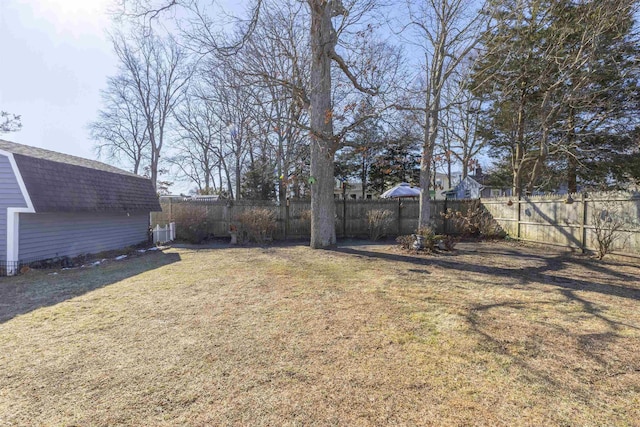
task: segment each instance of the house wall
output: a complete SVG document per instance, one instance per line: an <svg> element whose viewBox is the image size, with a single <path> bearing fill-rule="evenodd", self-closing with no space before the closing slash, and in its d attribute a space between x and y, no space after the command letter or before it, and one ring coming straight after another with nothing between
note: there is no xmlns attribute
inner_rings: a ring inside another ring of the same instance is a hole
<svg viewBox="0 0 640 427"><path fill-rule="evenodd" d="M21 192L15 175L13 171L8 156L0 154L0 260L6 260L7 240L7 208L12 207L17 207L26 208L27 205Z"/></svg>
<svg viewBox="0 0 640 427"><path fill-rule="evenodd" d="M114 214L110 213L20 213L20 244L19 257L21 261L32 261L67 256L74 257L82 254L97 253L102 251L118 249L144 242L148 240L149 215L145 213L132 213L130 217L123 213Z"/></svg>
<svg viewBox="0 0 640 427"><path fill-rule="evenodd" d="M475 199L481 197L481 192L482 186L474 180L473 181L469 176L462 181L455 187L456 195L456 199L462 200L463 199Z"/></svg>

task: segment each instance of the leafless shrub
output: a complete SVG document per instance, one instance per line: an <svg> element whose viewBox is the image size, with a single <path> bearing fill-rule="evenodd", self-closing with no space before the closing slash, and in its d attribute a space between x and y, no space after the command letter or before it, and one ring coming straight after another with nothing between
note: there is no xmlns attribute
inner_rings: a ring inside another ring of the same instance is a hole
<svg viewBox="0 0 640 427"><path fill-rule="evenodd" d="M592 214L592 222L594 229L594 235L593 239L596 247L598 259L602 259L607 254L611 252L615 243L621 236L620 231L624 228L626 221L620 213L619 208L610 202L605 202L601 210L595 210Z"/></svg>
<svg viewBox="0 0 640 427"><path fill-rule="evenodd" d="M368 229L369 233L369 238L374 241L386 236L389 228L393 222L393 213L389 210L383 210L379 209L377 210L371 210L367 212Z"/></svg>
<svg viewBox="0 0 640 427"><path fill-rule="evenodd" d="M174 207L173 218L176 224L176 239L185 241L196 244L200 243L208 237L209 233L209 223L205 209L201 206L196 206L188 204L182 204Z"/></svg>
<svg viewBox="0 0 640 427"><path fill-rule="evenodd" d="M238 237L238 242L241 243L249 242L262 243L272 239L273 233L276 229L277 225L274 213L270 210L265 208L255 208L239 213L236 218Z"/></svg>
<svg viewBox="0 0 640 427"><path fill-rule="evenodd" d="M441 214L443 219L452 221L457 232L464 237L504 238L506 234L499 224L493 218L487 210L482 205L479 201L474 201L463 211L454 211L450 209Z"/></svg>
<svg viewBox="0 0 640 427"><path fill-rule="evenodd" d="M436 235L433 239L437 242L436 245L438 249L446 251L450 251L454 250L457 243L458 243L458 239L456 237L449 235Z"/></svg>
<svg viewBox="0 0 640 427"><path fill-rule="evenodd" d="M415 241L413 235L401 235L396 238L396 241L399 245L402 250L409 251L413 251L413 245Z"/></svg>
<svg viewBox="0 0 640 427"><path fill-rule="evenodd" d="M305 210L303 210L300 214L300 218L301 220L310 222L311 220L311 210L307 209Z"/></svg>

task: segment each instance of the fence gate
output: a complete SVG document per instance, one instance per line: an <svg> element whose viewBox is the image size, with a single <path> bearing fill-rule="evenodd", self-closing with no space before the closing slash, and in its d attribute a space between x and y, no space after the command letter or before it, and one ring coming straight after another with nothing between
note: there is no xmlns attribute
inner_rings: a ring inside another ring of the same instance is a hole
<svg viewBox="0 0 640 427"><path fill-rule="evenodd" d="M170 222L172 223L166 224L163 228L158 224L153 230L153 243L155 244L169 242L175 240L175 222Z"/></svg>

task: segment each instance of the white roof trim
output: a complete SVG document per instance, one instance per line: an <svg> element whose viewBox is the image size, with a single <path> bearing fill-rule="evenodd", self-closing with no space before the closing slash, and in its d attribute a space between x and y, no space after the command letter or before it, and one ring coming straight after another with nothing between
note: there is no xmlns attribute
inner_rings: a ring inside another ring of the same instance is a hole
<svg viewBox="0 0 640 427"><path fill-rule="evenodd" d="M19 260L19 213L36 213L23 180L12 153L6 151L0 150L0 155L6 156L9 160L11 167L23 197L26 203L27 207L11 207L7 208L7 214L6 243L7 273L11 275L16 273L14 263Z"/></svg>
<svg viewBox="0 0 640 427"><path fill-rule="evenodd" d="M31 209L27 212L35 212L32 202L25 185L24 181L16 163L14 158L13 153L1 150L0 149L0 154L8 157L11 166L15 176L23 197L24 197L28 209Z"/></svg>

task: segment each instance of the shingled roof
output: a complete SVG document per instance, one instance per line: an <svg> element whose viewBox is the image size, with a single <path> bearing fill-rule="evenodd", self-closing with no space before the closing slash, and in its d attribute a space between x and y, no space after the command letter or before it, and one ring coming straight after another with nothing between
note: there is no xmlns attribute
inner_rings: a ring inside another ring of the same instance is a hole
<svg viewBox="0 0 640 427"><path fill-rule="evenodd" d="M0 139L0 150L12 153L36 212L120 212L161 211L158 199L150 180L100 162L6 141Z"/></svg>

